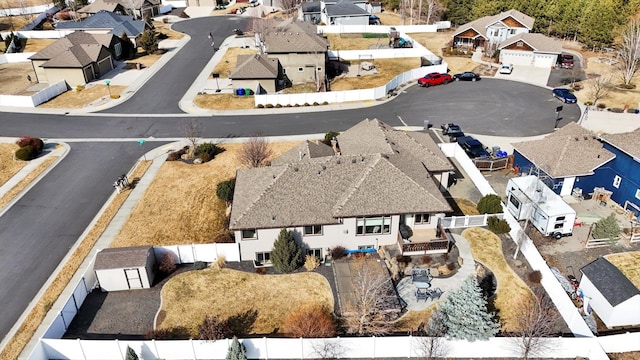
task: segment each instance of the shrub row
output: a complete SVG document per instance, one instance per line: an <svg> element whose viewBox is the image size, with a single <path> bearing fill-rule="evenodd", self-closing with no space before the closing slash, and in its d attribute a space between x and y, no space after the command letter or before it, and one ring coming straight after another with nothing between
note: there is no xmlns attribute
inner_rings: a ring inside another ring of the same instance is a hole
<svg viewBox="0 0 640 360"><path fill-rule="evenodd" d="M29 161L36 158L40 154L42 153L44 146L44 142L39 138L29 137L25 136L17 140L16 143L19 147L15 153L15 158L25 161Z"/></svg>
<svg viewBox="0 0 640 360"><path fill-rule="evenodd" d="M189 148L190 147L186 146L181 149L170 153L169 154L167 157L166 161L173 161L180 160L182 156L188 152Z"/></svg>
<svg viewBox="0 0 640 360"><path fill-rule="evenodd" d="M296 104L292 105L293 104L288 104L284 105L280 104L272 105L274 104L265 104L267 105L259 104L256 106L259 108L280 108L285 107L289 108L291 107L312 106L326 105L330 104L326 101L322 102L324 103L313 102L312 104L308 103L305 103L301 105L300 104Z"/></svg>

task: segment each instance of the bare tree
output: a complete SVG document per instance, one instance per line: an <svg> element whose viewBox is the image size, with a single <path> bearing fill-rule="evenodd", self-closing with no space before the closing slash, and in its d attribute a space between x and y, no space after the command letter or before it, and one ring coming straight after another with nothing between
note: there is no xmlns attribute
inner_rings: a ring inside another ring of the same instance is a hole
<svg viewBox="0 0 640 360"><path fill-rule="evenodd" d="M330 339L325 339L314 341L311 345L315 355L316 355L321 359L339 359L343 357L346 350L340 342L339 338L334 338Z"/></svg>
<svg viewBox="0 0 640 360"><path fill-rule="evenodd" d="M180 127L183 135L189 144L190 148L189 157L193 157L201 137L202 133L202 122L196 119L190 118L186 118L180 121Z"/></svg>
<svg viewBox="0 0 640 360"><path fill-rule="evenodd" d="M538 356L550 349L551 345L548 339L554 335L554 326L559 317L558 313L553 303L550 298L543 289L539 288L534 293L534 297L533 301L525 300L519 302L516 311L519 315L515 320L515 326L516 330L511 334L516 345L520 351L522 358L525 360L532 356Z"/></svg>
<svg viewBox="0 0 640 360"><path fill-rule="evenodd" d="M263 137L259 135L253 135L247 142L243 144L241 151L238 154L238 160L244 165L251 168L259 167L265 165L268 158L272 155L272 151L270 143Z"/></svg>
<svg viewBox="0 0 640 360"><path fill-rule="evenodd" d="M300 5L302 1L300 0L280 0L281 8L282 8L282 12L285 16L289 17L293 15L295 9Z"/></svg>
<svg viewBox="0 0 640 360"><path fill-rule="evenodd" d="M589 96L592 100L595 107L597 101L608 95L611 81L611 74L606 74L608 75L603 75L590 79L589 82L590 87Z"/></svg>
<svg viewBox="0 0 640 360"><path fill-rule="evenodd" d="M619 46L619 67L621 71L621 77L624 85L626 86L630 85L633 78L638 69L638 65L640 62L640 20L636 19L632 19L624 28L621 34L621 40Z"/></svg>
<svg viewBox="0 0 640 360"><path fill-rule="evenodd" d="M375 271L376 267L366 263L366 260L362 260L356 271L357 275L352 280L352 291L350 299L346 301L345 307L341 314L347 333L359 335L368 335L377 336L386 334L392 329L394 318L390 312L385 311L392 299L393 294L390 293L393 289L389 275L382 272Z"/></svg>
<svg viewBox="0 0 640 360"><path fill-rule="evenodd" d="M428 8L427 11L426 20L426 24L430 24L434 20L440 16L440 15L444 10L444 6L437 0L426 0Z"/></svg>
<svg viewBox="0 0 640 360"><path fill-rule="evenodd" d="M264 54L264 48L263 44L265 40L268 33L274 31L276 27L276 21L272 18L252 18L248 26L248 31L250 31L257 35L258 39L261 44L257 44L260 50L261 54Z"/></svg>
<svg viewBox="0 0 640 360"><path fill-rule="evenodd" d="M417 334L419 336L414 338L416 348L422 358L429 360L442 358L446 358L449 351L448 345L445 339L446 329L441 317L443 314L435 310L427 322L420 325Z"/></svg>

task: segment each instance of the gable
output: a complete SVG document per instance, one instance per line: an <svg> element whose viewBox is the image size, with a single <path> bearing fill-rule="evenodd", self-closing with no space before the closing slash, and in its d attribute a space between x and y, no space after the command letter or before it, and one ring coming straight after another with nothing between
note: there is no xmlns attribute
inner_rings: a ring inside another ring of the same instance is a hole
<svg viewBox="0 0 640 360"><path fill-rule="evenodd" d="M479 35L480 35L476 30L471 28L455 36L460 37L462 37L473 38Z"/></svg>
<svg viewBox="0 0 640 360"><path fill-rule="evenodd" d="M508 50L527 51L534 51L535 49L525 42L521 40L514 42L507 46L502 49L504 49Z"/></svg>
<svg viewBox="0 0 640 360"><path fill-rule="evenodd" d="M525 28L525 27L522 23L510 16L501 20L507 27L512 28Z"/></svg>

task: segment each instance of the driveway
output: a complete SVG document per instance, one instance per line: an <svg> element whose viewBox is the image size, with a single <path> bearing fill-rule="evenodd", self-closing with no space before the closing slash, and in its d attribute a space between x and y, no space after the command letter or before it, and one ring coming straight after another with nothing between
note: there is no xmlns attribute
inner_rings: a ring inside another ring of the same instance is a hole
<svg viewBox="0 0 640 360"><path fill-rule="evenodd" d="M498 72L496 72L495 78L500 79L523 82L539 86L547 86L548 81L551 73L551 68L547 68L537 67L522 65L514 65L512 74L501 74Z"/></svg>

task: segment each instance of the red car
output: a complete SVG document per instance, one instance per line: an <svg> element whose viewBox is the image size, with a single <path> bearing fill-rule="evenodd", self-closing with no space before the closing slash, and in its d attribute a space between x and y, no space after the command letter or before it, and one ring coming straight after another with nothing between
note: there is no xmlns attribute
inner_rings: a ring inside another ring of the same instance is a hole
<svg viewBox="0 0 640 360"><path fill-rule="evenodd" d="M430 73L419 79L418 80L418 84L423 87L428 87L433 85L446 84L453 80L452 79L451 75L447 74L443 74L436 72Z"/></svg>

